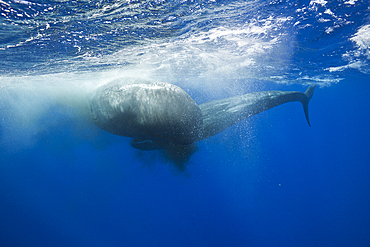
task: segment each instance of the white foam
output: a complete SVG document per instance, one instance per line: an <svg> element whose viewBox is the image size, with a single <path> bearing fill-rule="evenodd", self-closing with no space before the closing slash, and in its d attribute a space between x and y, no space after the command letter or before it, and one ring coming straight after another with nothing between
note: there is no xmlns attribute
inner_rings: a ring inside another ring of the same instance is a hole
<svg viewBox="0 0 370 247"><path fill-rule="evenodd" d="M253 73L258 66L267 66L263 61L266 57L273 58L277 66L285 62L284 57L290 54L286 54L286 46L284 42L286 35L284 27L285 22L289 21L290 17L275 18L271 17L264 20L252 21L240 27L231 28L223 27L213 28L207 31L182 35L174 39L166 40L128 47L112 55L95 57L84 54L78 58L85 62L101 63L103 64L112 63L132 64L118 69L98 72L80 73L66 73L38 76L6 77L0 77L1 96L0 101L0 108L9 106L6 114L7 118L2 124L4 134L0 144L7 147L32 146L40 133L56 128L57 124L51 117L47 122L40 126L39 119L44 119L51 107L56 106L61 106L67 109L68 114L77 121L88 121L87 96L96 86L123 77L134 77L146 80L168 82L179 86L185 90L189 88L196 88L213 98L217 98L245 93L248 88L245 78L255 78L263 75ZM243 79L243 85L238 84L236 80ZM271 52L275 56L270 56Z"/></svg>
<svg viewBox="0 0 370 247"><path fill-rule="evenodd" d="M360 54L366 56L368 60L369 58L370 60L370 25L365 25L360 28L353 37L350 38L351 41L355 42L356 45L358 49L358 52L355 56Z"/></svg>
<svg viewBox="0 0 370 247"><path fill-rule="evenodd" d="M337 18L335 14L329 9L326 9L324 12L324 13L332 16L336 18Z"/></svg>
<svg viewBox="0 0 370 247"><path fill-rule="evenodd" d="M343 66L331 67L330 67L324 70L330 71L328 72L333 72L344 71L346 69L350 69L348 68L354 69L358 69L360 70L364 65L365 64L361 61L355 61Z"/></svg>
<svg viewBox="0 0 370 247"><path fill-rule="evenodd" d="M186 33L175 38L154 42L144 45L128 47L112 55L101 57L85 57L85 59L103 63L108 61L117 64L133 64L134 70L144 71L147 77L152 80L169 82L178 85L183 88L190 86L203 87L208 91L211 86L213 91L223 90L230 83L235 84L235 80L255 78L264 76L258 68L266 68L270 66L271 70L280 70L292 51L289 41L290 39L286 23L293 19L288 16L275 17L271 16L264 19L253 20L238 27L219 26L206 31ZM255 73L259 70L258 75Z"/></svg>
<svg viewBox="0 0 370 247"><path fill-rule="evenodd" d="M0 4L2 4L6 6L11 6L9 4L1 0L0 0Z"/></svg>
<svg viewBox="0 0 370 247"><path fill-rule="evenodd" d="M355 5L355 3L359 0L350 0L346 2L343 3L346 4L351 5Z"/></svg>
<svg viewBox="0 0 370 247"><path fill-rule="evenodd" d="M321 6L325 6L327 2L328 1L322 0L311 0L309 4L312 5L316 4L320 4Z"/></svg>
<svg viewBox="0 0 370 247"><path fill-rule="evenodd" d="M330 67L325 70L332 72L343 71L346 69L356 69L364 73L370 73L369 65L370 55L370 25L365 25L358 29L358 30L349 40L354 43L354 49L347 52L342 56L344 60L348 61L348 64L346 65L335 67Z"/></svg>

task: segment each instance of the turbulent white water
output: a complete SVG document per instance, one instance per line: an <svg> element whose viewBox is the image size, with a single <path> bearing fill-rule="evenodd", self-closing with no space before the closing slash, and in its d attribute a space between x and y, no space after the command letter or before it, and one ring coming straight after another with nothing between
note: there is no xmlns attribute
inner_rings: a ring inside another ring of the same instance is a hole
<svg viewBox="0 0 370 247"><path fill-rule="evenodd" d="M199 103L214 99L267 89L270 83L309 85L314 82L322 86L329 86L342 80L348 70L354 69L363 73L369 73L370 47L368 4L358 1L339 1L335 3L313 0L306 4L253 1L81 1L74 2L56 1L2 1L0 3L1 10L0 43L0 98L2 146L6 147L32 144L40 133L55 128L60 123L53 117L46 117L55 111L59 111L73 122L83 122L87 127L90 123L86 105L88 94L98 85L121 77L136 77L154 81L162 81L176 84L185 90Z"/></svg>

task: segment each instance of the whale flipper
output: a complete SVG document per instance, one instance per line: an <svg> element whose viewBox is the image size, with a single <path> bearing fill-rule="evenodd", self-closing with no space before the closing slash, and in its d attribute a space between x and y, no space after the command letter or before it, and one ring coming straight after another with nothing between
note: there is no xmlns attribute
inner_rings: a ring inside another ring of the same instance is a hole
<svg viewBox="0 0 370 247"><path fill-rule="evenodd" d="M203 133L199 140L202 140L212 136L241 121L247 118L274 107L289 102L298 101L302 103L307 121L310 127L310 124L308 114L308 105L309 101L312 97L316 85L311 85L306 91L305 93L293 91L267 91L250 93L233 97L216 100L204 103L199 106L201 110L203 118Z"/></svg>
<svg viewBox="0 0 370 247"><path fill-rule="evenodd" d="M138 138L134 138L131 142L131 146L135 148L140 150L145 151L155 150L162 149L166 148L167 145L165 143L157 141L153 141L148 139Z"/></svg>

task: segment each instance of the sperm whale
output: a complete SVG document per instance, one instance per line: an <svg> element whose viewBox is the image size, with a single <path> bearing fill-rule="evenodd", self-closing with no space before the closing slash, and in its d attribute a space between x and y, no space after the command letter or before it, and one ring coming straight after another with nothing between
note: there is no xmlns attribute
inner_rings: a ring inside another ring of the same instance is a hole
<svg viewBox="0 0 370 247"><path fill-rule="evenodd" d="M165 149L174 145L186 146L215 135L238 122L279 105L290 102L297 101L302 103L306 119L309 125L308 104L313 95L316 85L310 85L305 93L294 91L266 91L250 93L232 97L210 101L199 105L183 90L179 87L168 83L160 82L151 82L142 80L120 79L98 87L91 96L89 101L90 111L93 122L102 129L116 135L134 138L131 143L132 147L143 150Z"/></svg>

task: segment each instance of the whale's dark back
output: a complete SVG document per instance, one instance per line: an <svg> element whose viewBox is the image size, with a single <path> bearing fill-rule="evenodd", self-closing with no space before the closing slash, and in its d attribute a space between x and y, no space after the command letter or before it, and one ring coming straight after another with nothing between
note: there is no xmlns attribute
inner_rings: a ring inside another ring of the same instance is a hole
<svg viewBox="0 0 370 247"><path fill-rule="evenodd" d="M104 85L97 89L90 99L90 107L92 119L97 126L113 134L129 137L138 138L184 145L190 144L197 140L202 133L203 125L202 115L199 107L189 95L180 88L172 84L157 82L119 80Z"/></svg>

